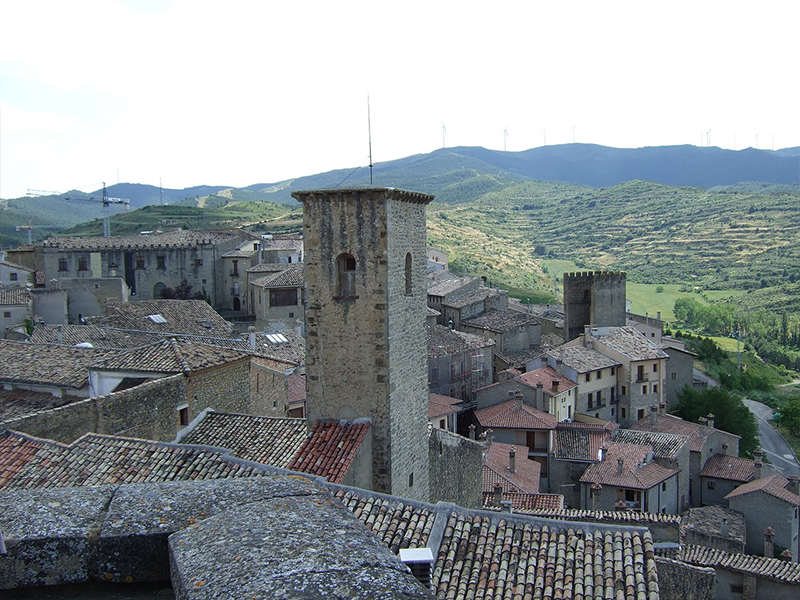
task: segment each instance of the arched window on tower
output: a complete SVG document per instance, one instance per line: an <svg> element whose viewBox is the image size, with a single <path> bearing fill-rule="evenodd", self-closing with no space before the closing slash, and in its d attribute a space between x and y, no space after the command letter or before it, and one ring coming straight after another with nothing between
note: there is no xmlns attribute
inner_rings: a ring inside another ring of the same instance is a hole
<svg viewBox="0 0 800 600"><path fill-rule="evenodd" d="M352 255L345 253L338 255L337 262L338 284L337 297L342 298L352 298L356 297L355 289L356 261Z"/></svg>
<svg viewBox="0 0 800 600"><path fill-rule="evenodd" d="M407 253L405 257L405 295L413 295L412 274L412 257L411 253Z"/></svg>

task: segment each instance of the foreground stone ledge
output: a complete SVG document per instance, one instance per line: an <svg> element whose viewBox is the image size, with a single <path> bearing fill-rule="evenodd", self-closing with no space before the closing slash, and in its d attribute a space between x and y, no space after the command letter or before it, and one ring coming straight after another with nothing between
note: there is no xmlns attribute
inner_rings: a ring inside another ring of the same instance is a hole
<svg viewBox="0 0 800 600"><path fill-rule="evenodd" d="M432 595L418 583L403 564L339 502L327 496L298 496L258 502L220 514L173 535L169 540L173 588L177 599L201 600L226 597L232 598L295 599L306 598L399 599L433 599Z"/></svg>
<svg viewBox="0 0 800 600"><path fill-rule="evenodd" d="M180 482L12 491L0 493L0 529L6 538L7 554L0 556L0 589L85 582L93 580L121 582L166 581L170 579L167 536L219 513L255 501L288 497L317 495L328 497L328 492L307 478L296 476L276 476Z"/></svg>

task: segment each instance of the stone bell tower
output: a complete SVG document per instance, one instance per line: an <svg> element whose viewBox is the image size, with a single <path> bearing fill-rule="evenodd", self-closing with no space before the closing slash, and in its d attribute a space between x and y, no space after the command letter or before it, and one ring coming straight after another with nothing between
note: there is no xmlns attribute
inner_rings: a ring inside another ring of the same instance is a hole
<svg viewBox="0 0 800 600"><path fill-rule="evenodd" d="M291 194L303 204L305 253L307 357L306 363L308 420L312 423L320 419L371 418L373 435L373 490L425 501L429 499L427 412L428 405L425 271L426 261L426 206L434 196L389 188L369 188L298 191Z"/></svg>

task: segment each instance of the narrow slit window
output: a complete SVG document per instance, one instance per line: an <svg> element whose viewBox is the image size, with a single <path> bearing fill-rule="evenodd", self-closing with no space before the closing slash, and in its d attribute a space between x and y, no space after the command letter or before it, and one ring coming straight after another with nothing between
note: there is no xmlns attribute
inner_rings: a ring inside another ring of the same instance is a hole
<svg viewBox="0 0 800 600"><path fill-rule="evenodd" d="M338 281L338 297L349 298L356 297L355 289L356 261L352 255L343 252L337 259Z"/></svg>
<svg viewBox="0 0 800 600"><path fill-rule="evenodd" d="M411 253L407 253L405 257L405 295L413 295L412 274L412 257Z"/></svg>

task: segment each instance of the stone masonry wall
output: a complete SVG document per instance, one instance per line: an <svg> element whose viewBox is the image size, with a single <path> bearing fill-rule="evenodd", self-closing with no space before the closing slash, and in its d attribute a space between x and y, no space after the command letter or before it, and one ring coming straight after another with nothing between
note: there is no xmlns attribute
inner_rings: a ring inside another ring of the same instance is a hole
<svg viewBox="0 0 800 600"><path fill-rule="evenodd" d="M248 356L237 361L196 373L192 373L189 377L187 389L187 401L189 405L189 417L190 421L206 408L211 408L220 412L229 412L251 414L250 405L250 361Z"/></svg>
<svg viewBox="0 0 800 600"><path fill-rule="evenodd" d="M248 412L251 414L276 417L284 417L288 415L288 379L286 375L267 366L257 357L251 357L251 363L249 375L250 383L250 407Z"/></svg>
<svg viewBox="0 0 800 600"><path fill-rule="evenodd" d="M449 502L468 508L482 508L482 457L484 448L483 444L438 428L432 428L428 448L430 471L431 502Z"/></svg>
<svg viewBox="0 0 800 600"><path fill-rule="evenodd" d="M603 326L624 326L626 322L626 273L596 272L564 273L563 279L565 322L567 341L577 338L583 332L586 325Z"/></svg>
<svg viewBox="0 0 800 600"><path fill-rule="evenodd" d="M715 572L713 568L698 567L661 557L656 557L658 573L660 600L707 600L714 598L715 588Z"/></svg>

